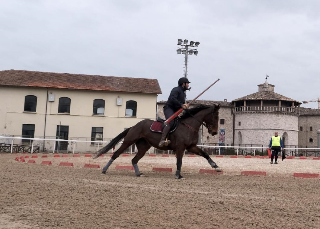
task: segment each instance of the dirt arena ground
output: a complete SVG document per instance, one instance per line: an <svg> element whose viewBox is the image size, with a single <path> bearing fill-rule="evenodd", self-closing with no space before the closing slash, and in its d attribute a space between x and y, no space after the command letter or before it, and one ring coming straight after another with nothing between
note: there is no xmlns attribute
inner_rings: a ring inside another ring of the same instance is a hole
<svg viewBox="0 0 320 229"><path fill-rule="evenodd" d="M174 172L153 172L152 167L161 167L172 168L175 172L175 156L163 157L159 155L155 157L145 156L139 163L140 169L146 176L137 178L132 171L115 169L115 165L131 165L132 156L119 157L110 168L106 175L101 175L101 168L83 168L86 163L103 165L110 159L109 155L95 160L86 156L76 157L71 156L55 158L50 153L47 159L38 154L38 158L25 158L26 162L15 161L16 157L26 156L28 154L0 154L0 228L12 229L37 228L110 228L114 229L123 228L131 229L142 228L154 229L165 228L175 229L192 228L283 228L320 228L320 178L299 178L293 177L293 173L320 173L320 160L313 160L287 159L277 165L270 165L269 159L251 158L222 158L212 157L223 170L223 174L219 175L209 174L199 174L199 169L210 169L209 164L202 157L183 157L182 175L187 179L179 180L174 179ZM267 176L247 176L241 175L241 171L266 171ZM73 162L73 167L59 166L60 162ZM41 161L51 161L53 165L41 165ZM29 159L33 159L37 163L27 163Z"/></svg>

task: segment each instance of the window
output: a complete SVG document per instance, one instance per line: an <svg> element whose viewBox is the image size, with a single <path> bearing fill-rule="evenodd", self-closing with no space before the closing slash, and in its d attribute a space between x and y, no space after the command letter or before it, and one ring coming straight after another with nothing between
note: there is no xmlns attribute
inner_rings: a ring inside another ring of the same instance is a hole
<svg viewBox="0 0 320 229"><path fill-rule="evenodd" d="M61 97L60 99L59 97L59 102L58 113L70 113L70 109L71 99L67 97Z"/></svg>
<svg viewBox="0 0 320 229"><path fill-rule="evenodd" d="M22 138L34 138L35 124L23 124L22 127ZM27 139L22 139L22 143L27 142L27 143L31 141Z"/></svg>
<svg viewBox="0 0 320 229"><path fill-rule="evenodd" d="M310 127L310 131L313 131L313 129L311 125Z"/></svg>
<svg viewBox="0 0 320 229"><path fill-rule="evenodd" d="M92 141L103 141L103 127L92 127L91 140ZM98 143L92 142L91 141L91 145L97 144Z"/></svg>
<svg viewBox="0 0 320 229"><path fill-rule="evenodd" d="M132 100L130 100L126 102L126 107L125 116L130 117L136 117L137 106L137 102Z"/></svg>
<svg viewBox="0 0 320 229"><path fill-rule="evenodd" d="M309 143L313 143L313 138L309 138Z"/></svg>
<svg viewBox="0 0 320 229"><path fill-rule="evenodd" d="M300 131L303 131L303 127L301 125L300 127Z"/></svg>
<svg viewBox="0 0 320 229"><path fill-rule="evenodd" d="M104 115L105 103L106 102L102 99L95 99L93 102L93 114L96 115Z"/></svg>
<svg viewBox="0 0 320 229"><path fill-rule="evenodd" d="M225 124L225 119L220 119L220 124L223 125Z"/></svg>
<svg viewBox="0 0 320 229"><path fill-rule="evenodd" d="M238 126L241 126L241 122L238 122Z"/></svg>
<svg viewBox="0 0 320 229"><path fill-rule="evenodd" d="M33 95L29 95L25 96L25 98L24 111L29 112L36 112L37 101L37 97Z"/></svg>

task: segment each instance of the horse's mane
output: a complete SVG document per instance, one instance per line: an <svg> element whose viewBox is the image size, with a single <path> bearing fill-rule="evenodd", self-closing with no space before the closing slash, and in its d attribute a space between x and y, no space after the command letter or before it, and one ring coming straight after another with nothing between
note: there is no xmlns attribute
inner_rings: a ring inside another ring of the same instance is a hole
<svg viewBox="0 0 320 229"><path fill-rule="evenodd" d="M185 110L184 114L179 118L183 119L187 119L185 118L191 117L201 111L205 109L207 109L211 107L212 107L212 106L201 104L197 106L189 109Z"/></svg>

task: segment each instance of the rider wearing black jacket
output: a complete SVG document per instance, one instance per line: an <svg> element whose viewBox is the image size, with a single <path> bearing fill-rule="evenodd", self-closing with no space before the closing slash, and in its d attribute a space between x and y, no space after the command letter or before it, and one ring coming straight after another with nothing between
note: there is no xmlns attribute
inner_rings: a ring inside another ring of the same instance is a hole
<svg viewBox="0 0 320 229"><path fill-rule="evenodd" d="M178 86L172 89L167 101L164 107L163 107L165 118L167 119L172 116L175 112L179 110L180 108L187 109L189 105L185 103L185 91L188 90L190 81L185 77L181 77L178 82ZM167 146L170 142L170 140L165 140L168 133L169 132L172 125L172 122L171 122L165 126L163 130L161 139L159 145L159 147Z"/></svg>

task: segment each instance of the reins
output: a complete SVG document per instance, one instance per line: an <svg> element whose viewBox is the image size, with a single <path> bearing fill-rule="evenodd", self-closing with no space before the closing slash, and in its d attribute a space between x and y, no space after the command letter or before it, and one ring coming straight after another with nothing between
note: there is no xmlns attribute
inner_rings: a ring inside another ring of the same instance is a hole
<svg viewBox="0 0 320 229"><path fill-rule="evenodd" d="M184 122L181 123L183 124L188 128L195 132L196 133L198 133L198 130L197 130L188 124Z"/></svg>
<svg viewBox="0 0 320 229"><path fill-rule="evenodd" d="M194 114L193 116L187 109L186 112L188 112L190 116L194 119L199 123L201 124L199 125L202 125L206 127L207 127L206 123L204 122L199 121L195 116L194 118Z"/></svg>
<svg viewBox="0 0 320 229"><path fill-rule="evenodd" d="M207 124L204 122L199 121L195 116L194 118L194 114L193 116L187 109L186 112L188 112L190 116L191 117L197 121L199 124L200 122L200 126L202 125L206 127L207 128L208 128ZM197 130L190 125L184 122L181 123L183 124L190 129L195 132L198 133L198 130Z"/></svg>

